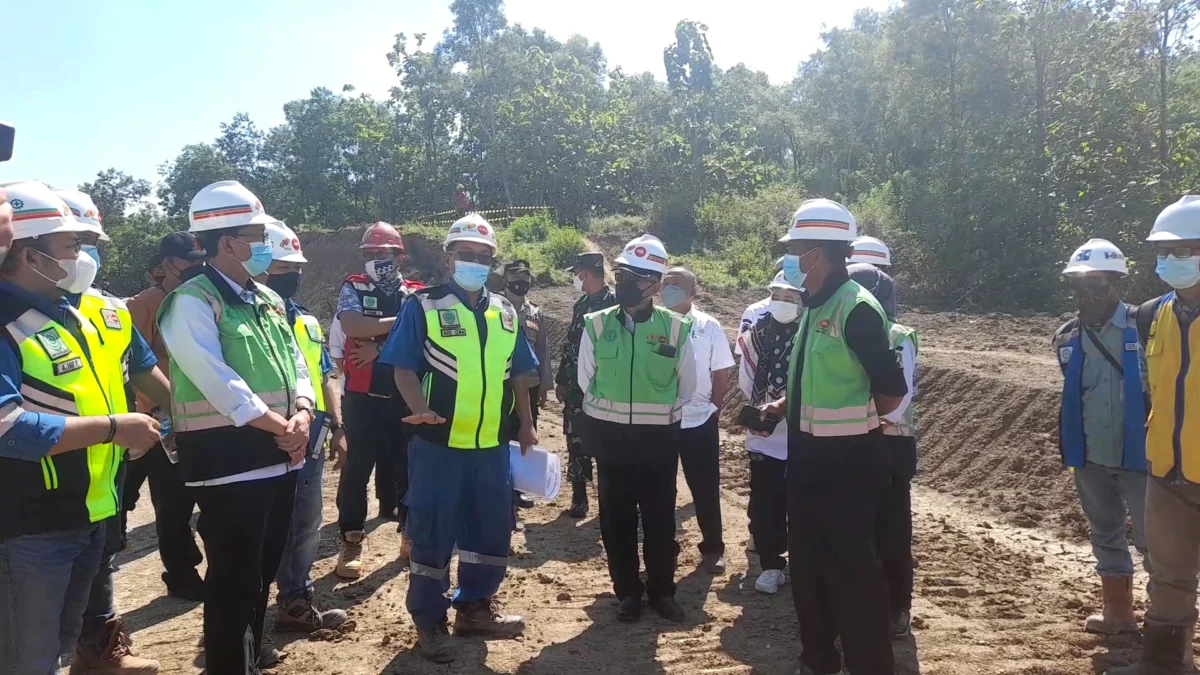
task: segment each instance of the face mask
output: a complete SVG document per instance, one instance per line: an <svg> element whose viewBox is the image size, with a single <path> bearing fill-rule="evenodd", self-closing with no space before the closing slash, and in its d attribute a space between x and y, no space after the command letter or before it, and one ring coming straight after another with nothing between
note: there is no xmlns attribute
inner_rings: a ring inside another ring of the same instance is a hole
<svg viewBox="0 0 1200 675"><path fill-rule="evenodd" d="M782 270L788 283L797 288L803 288L808 272L802 271L800 259L820 249L813 249L802 255L796 255L788 254L784 256Z"/></svg>
<svg viewBox="0 0 1200 675"><path fill-rule="evenodd" d="M521 280L511 281L507 283L507 289L515 295L519 297L524 297L529 291L531 284L529 281Z"/></svg>
<svg viewBox="0 0 1200 675"><path fill-rule="evenodd" d="M300 284L301 278L301 273L297 271L283 274L272 274L267 278L266 285L285 299L292 298L296 293Z"/></svg>
<svg viewBox="0 0 1200 675"><path fill-rule="evenodd" d="M365 271L369 278L377 284L384 283L397 279L399 276L393 259L385 260L370 260L365 262Z"/></svg>
<svg viewBox="0 0 1200 675"><path fill-rule="evenodd" d="M615 292L615 298L619 305L626 308L631 308L635 307L641 303L645 297L643 290L639 288L637 280L628 280L617 284Z"/></svg>
<svg viewBox="0 0 1200 675"><path fill-rule="evenodd" d="M1169 255L1164 258L1159 258L1156 267L1156 273L1167 284L1177 290L1187 289L1200 284L1200 256L1194 255L1188 258L1178 258L1173 255Z"/></svg>
<svg viewBox="0 0 1200 675"><path fill-rule="evenodd" d="M483 288L487 281L491 270L489 266L477 263L455 260L453 279L460 287L469 292L475 292Z"/></svg>
<svg viewBox="0 0 1200 675"><path fill-rule="evenodd" d="M774 320L780 323L786 324L794 322L797 318L799 313L799 305L795 303L781 300L770 300L768 310Z"/></svg>
<svg viewBox="0 0 1200 675"><path fill-rule="evenodd" d="M98 270L96 262L90 257L82 254L73 259L58 260L38 251L41 255L58 263L58 265L67 275L63 278L55 281L33 268L40 276L54 283L59 288L71 294L79 294L88 289L94 281Z"/></svg>
<svg viewBox="0 0 1200 675"><path fill-rule="evenodd" d="M242 261L242 265L251 277L256 277L265 274L270 266L273 258L271 246L264 242L249 243L251 255L248 260Z"/></svg>
<svg viewBox="0 0 1200 675"><path fill-rule="evenodd" d="M97 247L93 245L81 245L81 251L91 257L95 262L97 266L98 270L101 263L100 255Z"/></svg>
<svg viewBox="0 0 1200 675"><path fill-rule="evenodd" d="M663 306L669 308L674 308L686 303L688 298L685 290L676 285L664 285L661 290L660 297Z"/></svg>
<svg viewBox="0 0 1200 675"><path fill-rule="evenodd" d="M584 292L584 281L582 277L577 275L573 279L573 286L576 292L580 293Z"/></svg>

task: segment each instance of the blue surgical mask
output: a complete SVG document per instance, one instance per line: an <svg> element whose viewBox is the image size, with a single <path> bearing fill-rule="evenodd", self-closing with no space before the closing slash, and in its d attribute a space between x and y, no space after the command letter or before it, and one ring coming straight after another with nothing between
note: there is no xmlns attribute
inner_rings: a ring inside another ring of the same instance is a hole
<svg viewBox="0 0 1200 675"><path fill-rule="evenodd" d="M271 264L273 258L272 251L270 244L263 242L250 243L251 253L251 257L246 261L241 263L252 278L266 273Z"/></svg>
<svg viewBox="0 0 1200 675"><path fill-rule="evenodd" d="M101 265L101 258L97 246L93 245L81 245L81 251L93 259L96 263L98 269Z"/></svg>
<svg viewBox="0 0 1200 675"><path fill-rule="evenodd" d="M1156 266L1156 273L1163 281L1176 290L1188 289L1200 284L1200 256L1194 255L1187 258L1178 258L1173 255L1168 255L1164 257L1159 257Z"/></svg>
<svg viewBox="0 0 1200 675"><path fill-rule="evenodd" d="M455 260L453 279L461 288L469 292L478 291L484 287L490 275L491 267L483 264Z"/></svg>
<svg viewBox="0 0 1200 675"><path fill-rule="evenodd" d="M688 298L685 290L676 285L664 285L661 290L660 297L663 307L672 308L685 304Z"/></svg>

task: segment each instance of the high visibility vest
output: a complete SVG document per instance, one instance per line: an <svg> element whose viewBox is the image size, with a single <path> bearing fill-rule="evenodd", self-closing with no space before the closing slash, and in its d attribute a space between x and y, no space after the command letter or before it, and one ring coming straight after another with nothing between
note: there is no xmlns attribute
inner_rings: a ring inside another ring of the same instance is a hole
<svg viewBox="0 0 1200 675"><path fill-rule="evenodd" d="M405 298L410 294L425 287L421 281L403 281L398 291L391 294L384 293L366 274L355 274L347 277L345 281L358 296L364 317L378 319L396 317ZM389 397L397 394L393 376L393 368L377 359L363 366L356 365L351 359L345 359L343 367L346 379L345 387L347 392L364 393L380 397ZM384 334L369 338L347 337L347 349L372 341L382 347L388 336Z"/></svg>
<svg viewBox="0 0 1200 675"><path fill-rule="evenodd" d="M518 318L516 310L506 298L496 293L488 293L488 305L483 313L483 327L479 325L476 313L466 306L448 286L442 285L416 293L425 317L426 335L424 355L429 368L423 377L424 393L430 408L448 421L439 425L418 425L408 428L432 443L456 449L485 449L497 447L503 437L507 414L514 404L512 387L508 386L518 335Z"/></svg>
<svg viewBox="0 0 1200 675"><path fill-rule="evenodd" d="M312 381L315 397L314 405L317 411L328 412L325 404L324 389L322 385L321 360L324 338L319 320L315 317L297 310L293 330L297 345L309 371L309 375Z"/></svg>
<svg viewBox="0 0 1200 675"><path fill-rule="evenodd" d="M898 353L903 349L905 344L911 343L915 354L919 352L919 343L916 330L899 324L892 324L890 332L891 347ZM904 436L915 436L915 402L911 401L909 405L901 417L900 423L888 426L884 431L885 435ZM915 400L915 390L912 394Z"/></svg>
<svg viewBox="0 0 1200 675"><path fill-rule="evenodd" d="M71 307L70 311L78 320L82 343L67 328L34 309L29 309L6 326L7 333L19 350L22 366L20 390L25 411L69 417L104 416L126 412L128 408L120 362L108 358L101 332L80 312ZM114 481L123 452L112 443L105 443L45 458L39 462L0 460L0 488L8 499L26 499L33 512L16 517L38 523L28 531L6 524L5 530L23 534L70 529L101 521L117 514L118 500Z"/></svg>
<svg viewBox="0 0 1200 675"><path fill-rule="evenodd" d="M635 324L632 333L624 325L623 311L618 305L584 316L584 325L593 347L595 373L584 396L583 409L586 415L595 419L630 425L669 425L679 423L682 417L682 404L679 400L678 362L681 346L690 337L692 320L670 310L655 306L649 320Z"/></svg>
<svg viewBox="0 0 1200 675"><path fill-rule="evenodd" d="M129 384L129 371L130 351L132 343L133 323L131 314L124 300L103 294L97 289L89 288L80 297L79 310L97 330L102 344L102 354L93 354L93 359L98 361L102 358L108 363L119 363L125 390L125 399L127 403L133 399L133 393ZM129 412L130 408L126 406L118 412Z"/></svg>
<svg viewBox="0 0 1200 675"><path fill-rule="evenodd" d="M1200 351L1200 320L1192 321L1186 336L1174 310L1175 298L1173 292L1158 304L1146 344L1146 351L1151 407L1147 423L1146 448L1151 474L1165 478L1177 468L1181 477L1191 483L1200 483L1200 368L1195 367L1194 360Z"/></svg>
<svg viewBox="0 0 1200 675"><path fill-rule="evenodd" d="M158 312L159 321L168 312L178 297L186 296L200 299L212 309L218 331L223 359L270 409L289 419L294 413L297 374L295 366L295 339L288 323L282 299L263 284L255 284L255 303L226 303L223 296L208 275L216 272L207 272L194 277L178 287L164 300ZM180 368L173 353L170 359L170 380L172 391L173 424L176 432L182 433L234 426L232 422L211 405Z"/></svg>
<svg viewBox="0 0 1200 675"><path fill-rule="evenodd" d="M880 424L867 373L845 340L845 323L851 311L860 305L866 305L878 313L884 325L890 330L890 325L880 305L871 293L852 280L848 280L820 307L804 307L801 312L788 382L789 427L819 437L833 437L863 435L878 428ZM802 363L802 372L798 372L797 363Z"/></svg>

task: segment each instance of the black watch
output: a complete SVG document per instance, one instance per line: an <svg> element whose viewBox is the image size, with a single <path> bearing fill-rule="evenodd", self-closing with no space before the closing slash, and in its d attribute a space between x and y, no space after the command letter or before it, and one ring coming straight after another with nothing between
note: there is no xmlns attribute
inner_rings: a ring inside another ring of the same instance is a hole
<svg viewBox="0 0 1200 675"><path fill-rule="evenodd" d="M346 428L344 424L340 423L330 424L328 428L332 431L345 431Z"/></svg>

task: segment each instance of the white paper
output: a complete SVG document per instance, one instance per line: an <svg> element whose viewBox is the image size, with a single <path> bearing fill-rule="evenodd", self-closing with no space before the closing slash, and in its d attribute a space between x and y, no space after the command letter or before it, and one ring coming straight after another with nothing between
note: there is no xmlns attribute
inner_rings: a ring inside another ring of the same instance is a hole
<svg viewBox="0 0 1200 675"><path fill-rule="evenodd" d="M536 446L531 448L526 456L522 457L519 444L514 442L510 444L511 467L514 489L541 499L552 500L556 498L561 488L561 465L557 454Z"/></svg>

